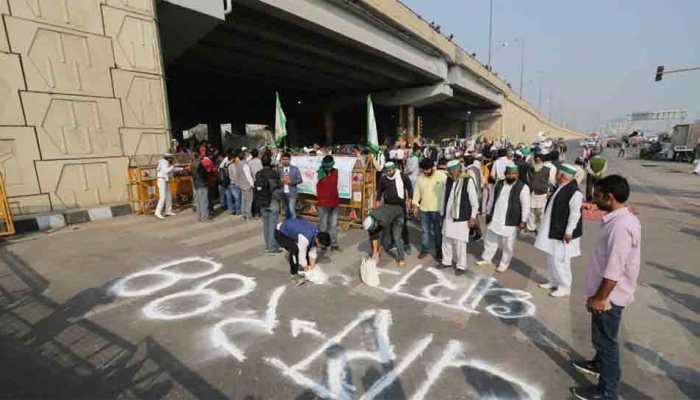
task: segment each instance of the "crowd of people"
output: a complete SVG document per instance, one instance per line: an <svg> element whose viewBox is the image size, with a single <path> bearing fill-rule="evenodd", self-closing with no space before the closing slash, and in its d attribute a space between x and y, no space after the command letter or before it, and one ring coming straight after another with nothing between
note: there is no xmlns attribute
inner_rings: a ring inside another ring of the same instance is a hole
<svg viewBox="0 0 700 400"><path fill-rule="evenodd" d="M223 210L244 219L261 218L266 254L273 255L286 252L292 284L301 285L312 279L320 253L341 251L338 240L339 204L338 171L335 167L334 152L353 154L361 165L372 163L378 174L375 205L361 224L369 237L371 258L378 262L384 253L393 257L398 267L406 267L406 257L412 250L408 226L414 224L421 230L417 258L422 261L431 256L442 268L455 268L455 275L460 276L469 268L468 248L471 243L483 240L483 250L475 265L479 267L493 266L501 274L510 268L518 235L533 235L535 248L542 252L547 268L547 280L537 284L555 298L569 297L572 290L571 260L581 255L581 239L583 235L582 210L594 205L605 212L600 237L586 272L587 308L592 314L592 334L596 355L593 360L574 362L576 370L599 377L599 385L575 393L579 399L616 398L620 372L617 338L622 310L632 302L640 264L640 223L625 205L629 195L629 184L619 175L605 176L607 161L598 152L584 146L575 163L566 163L566 146L560 142L513 144L503 140L459 140L445 145L403 142L372 152L359 146L348 148L307 148L305 153L324 157L317 172L316 203L319 219L318 225L296 215L298 185L303 182L299 169L291 163L291 153L277 149L251 150L244 148L218 155L205 145L200 147L191 166L176 168L169 153L159 162L157 170L158 187L161 195L155 214L157 218L173 215L167 181L182 168L192 175L197 215L202 223L211 220L210 213L217 196ZM586 182L585 195L579 188ZM499 249L501 253L497 265L495 259Z"/></svg>

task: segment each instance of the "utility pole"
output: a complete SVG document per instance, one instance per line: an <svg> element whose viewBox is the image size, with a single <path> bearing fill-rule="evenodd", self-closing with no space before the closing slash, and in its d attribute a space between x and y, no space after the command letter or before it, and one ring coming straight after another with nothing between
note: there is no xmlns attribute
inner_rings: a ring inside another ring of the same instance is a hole
<svg viewBox="0 0 700 400"><path fill-rule="evenodd" d="M492 70L492 44L493 22L493 0L490 0L490 4L489 25L489 35L488 56L488 64L489 70Z"/></svg>

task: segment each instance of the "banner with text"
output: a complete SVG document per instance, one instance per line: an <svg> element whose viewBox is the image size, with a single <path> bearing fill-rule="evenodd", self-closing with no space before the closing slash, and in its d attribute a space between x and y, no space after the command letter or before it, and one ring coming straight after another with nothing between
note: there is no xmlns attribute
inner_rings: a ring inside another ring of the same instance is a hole
<svg viewBox="0 0 700 400"><path fill-rule="evenodd" d="M291 164L299 168L302 176L302 183L298 185L298 192L316 196L317 173L322 161L323 156L298 156L294 155L291 160ZM352 194L352 172L356 161L355 157L349 156L334 156L335 166L339 173L338 190L340 198L346 199L350 199Z"/></svg>

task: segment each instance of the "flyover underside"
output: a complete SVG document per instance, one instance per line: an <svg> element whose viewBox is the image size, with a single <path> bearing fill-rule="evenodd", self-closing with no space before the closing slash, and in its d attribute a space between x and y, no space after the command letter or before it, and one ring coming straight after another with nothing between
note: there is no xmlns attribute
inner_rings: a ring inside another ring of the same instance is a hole
<svg viewBox="0 0 700 400"><path fill-rule="evenodd" d="M178 137L180 131L201 122L233 122L235 131L241 132L244 123L272 124L274 120L274 93L279 92L289 121L290 137L299 143L323 141L329 113L333 113L336 142L360 142L365 132L365 98L367 94L439 85L440 80L414 66L380 53L371 47L340 36L323 27L303 22L296 17L252 1L235 3L226 20L216 23L179 57L166 61L167 88L174 136ZM455 90L452 98L436 97L437 104L415 104L419 107L431 107L432 113L475 110L495 107L489 101L461 90ZM378 102L376 111L380 133L393 136L397 129L398 108L396 104L384 107ZM182 33L177 22L161 21L161 35L165 54L172 54L168 49L180 46Z"/></svg>

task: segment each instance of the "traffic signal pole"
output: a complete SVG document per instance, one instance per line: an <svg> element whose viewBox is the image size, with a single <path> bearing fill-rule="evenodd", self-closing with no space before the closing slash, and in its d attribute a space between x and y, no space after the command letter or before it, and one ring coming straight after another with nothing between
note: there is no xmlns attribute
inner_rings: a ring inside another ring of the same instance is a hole
<svg viewBox="0 0 700 400"><path fill-rule="evenodd" d="M661 81L663 77L663 75L673 73L686 72L691 71L700 70L700 66L694 67L685 68L673 70L665 70L664 66L658 66L657 69L655 77L655 81Z"/></svg>

